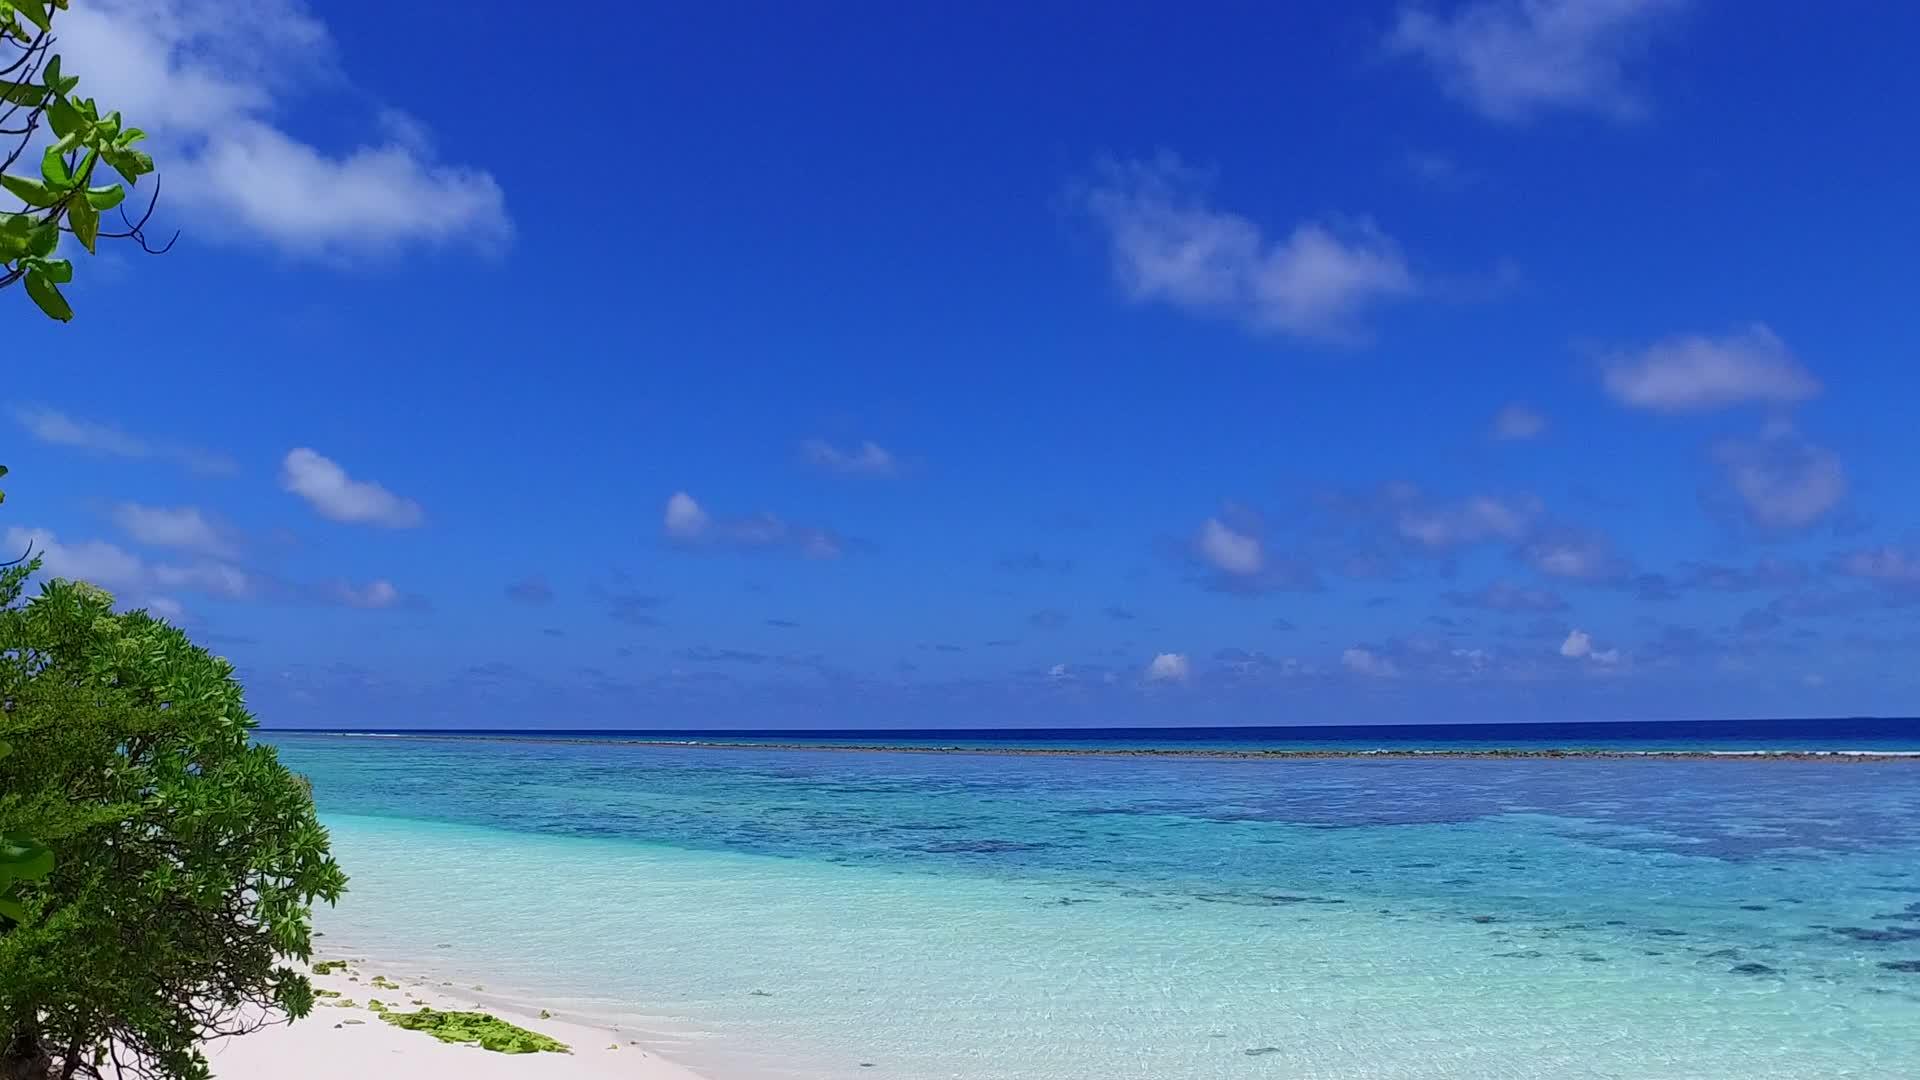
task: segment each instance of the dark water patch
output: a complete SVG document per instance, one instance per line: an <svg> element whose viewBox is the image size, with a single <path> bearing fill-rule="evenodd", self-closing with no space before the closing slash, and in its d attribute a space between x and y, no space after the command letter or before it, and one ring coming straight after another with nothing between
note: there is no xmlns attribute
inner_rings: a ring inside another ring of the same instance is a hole
<svg viewBox="0 0 1920 1080"><path fill-rule="evenodd" d="M1920 940L1920 928L1900 927L1881 929L1845 926L1831 928L1833 932L1856 941L1872 943L1893 943Z"/></svg>
<svg viewBox="0 0 1920 1080"><path fill-rule="evenodd" d="M1685 931L1670 928L1660 927L1648 929L1644 932L1651 936L1662 937L1672 937L1687 936Z"/></svg>
<svg viewBox="0 0 1920 1080"><path fill-rule="evenodd" d="M1751 976L1764 976L1778 974L1778 970L1767 965L1753 962L1747 962L1734 965L1728 969L1730 973Z"/></svg>
<svg viewBox="0 0 1920 1080"><path fill-rule="evenodd" d="M1281 1047L1265 1046L1263 1047L1247 1048L1243 1052L1246 1056L1257 1057L1282 1052Z"/></svg>
<svg viewBox="0 0 1920 1080"><path fill-rule="evenodd" d="M1036 851L1048 848L1053 845L1040 842L1027 842L997 839L937 842L919 846L916 850L937 854L997 854Z"/></svg>
<svg viewBox="0 0 1920 1080"><path fill-rule="evenodd" d="M1537 959L1544 956L1544 952L1529 949L1516 951L1497 953L1492 955L1498 958Z"/></svg>
<svg viewBox="0 0 1920 1080"><path fill-rule="evenodd" d="M1766 911L1771 909L1768 905L1758 904L1744 904L1739 906L1740 910L1749 911Z"/></svg>
<svg viewBox="0 0 1920 1080"><path fill-rule="evenodd" d="M1203 902L1233 904L1244 906L1281 906L1305 903L1342 904L1347 901L1340 899L1291 894L1249 893L1217 893L1194 893L1194 898Z"/></svg>
<svg viewBox="0 0 1920 1080"><path fill-rule="evenodd" d="M1897 961L1885 961L1878 964L1882 969L1903 973L1920 974L1920 960L1901 960Z"/></svg>

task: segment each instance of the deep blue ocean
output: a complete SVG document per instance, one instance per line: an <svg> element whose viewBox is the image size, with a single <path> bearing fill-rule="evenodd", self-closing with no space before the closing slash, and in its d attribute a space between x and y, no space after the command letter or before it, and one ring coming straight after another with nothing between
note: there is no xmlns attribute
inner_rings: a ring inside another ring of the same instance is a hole
<svg viewBox="0 0 1920 1080"><path fill-rule="evenodd" d="M1725 751L1803 750L1920 752L1920 718L1824 718L1624 722L1123 728L828 729L790 730L748 729L413 729L379 728L341 729L359 734L466 736L507 736L551 739L622 740L783 745L878 745L915 747L1235 751L1268 750L1522 750Z"/></svg>

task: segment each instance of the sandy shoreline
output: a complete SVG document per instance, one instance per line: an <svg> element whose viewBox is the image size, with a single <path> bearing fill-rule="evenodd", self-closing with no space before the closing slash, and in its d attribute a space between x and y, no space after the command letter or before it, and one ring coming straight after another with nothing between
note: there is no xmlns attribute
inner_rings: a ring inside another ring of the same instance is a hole
<svg viewBox="0 0 1920 1080"><path fill-rule="evenodd" d="M583 1078L622 1078L626 1080L711 1080L666 1059L619 1029L560 1014L541 1017L539 1008L507 1004L480 991L407 974L373 962L350 962L345 971L311 977L316 990L340 996L321 996L312 1014L293 1024L279 1023L248 1035L209 1043L205 1049L217 1080L403 1080L579 1080ZM504 1054L472 1045L445 1043L425 1032L402 1029L384 1021L370 1005L376 1000L395 1012L412 1012L423 1006L444 1011L480 1011L567 1044L571 1053Z"/></svg>

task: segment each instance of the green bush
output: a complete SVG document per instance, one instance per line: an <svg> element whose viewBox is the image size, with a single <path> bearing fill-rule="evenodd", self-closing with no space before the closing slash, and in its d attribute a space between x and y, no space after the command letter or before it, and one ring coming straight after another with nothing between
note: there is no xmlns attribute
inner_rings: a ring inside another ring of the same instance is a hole
<svg viewBox="0 0 1920 1080"><path fill-rule="evenodd" d="M131 1075L193 1080L209 1075L197 1044L210 1037L242 1033L265 1023L262 1008L303 1017L315 1002L310 982L290 961L310 960L310 905L337 899L346 885L304 785L251 737L254 727L230 664L196 646L179 630L140 612L115 614L110 595L90 585L55 580L29 602L20 602L32 564L0 570L0 737L14 751L0 762L0 835L37 837L58 853L50 874L11 886L24 918L0 937L0 1076L32 1075L34 1067L119 1061Z"/></svg>

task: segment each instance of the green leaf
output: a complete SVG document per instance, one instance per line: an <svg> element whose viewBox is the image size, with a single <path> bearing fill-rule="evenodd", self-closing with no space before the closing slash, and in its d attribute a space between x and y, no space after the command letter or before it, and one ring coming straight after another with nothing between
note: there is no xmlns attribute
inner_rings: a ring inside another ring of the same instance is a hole
<svg viewBox="0 0 1920 1080"><path fill-rule="evenodd" d="M67 219L74 235L90 253L94 253L99 223L98 212L87 198L74 198L67 203Z"/></svg>
<svg viewBox="0 0 1920 1080"><path fill-rule="evenodd" d="M28 252L31 238L32 220L27 214L7 214L0 221L0 261L11 261Z"/></svg>
<svg viewBox="0 0 1920 1080"><path fill-rule="evenodd" d="M47 96L49 87L25 83L7 83L0 86L0 100L10 104L31 107L39 105Z"/></svg>
<svg viewBox="0 0 1920 1080"><path fill-rule="evenodd" d="M62 154L56 149L50 147L43 156L41 167L42 177L50 187L61 189L72 187L73 177L68 171Z"/></svg>
<svg viewBox="0 0 1920 1080"><path fill-rule="evenodd" d="M8 837L0 837L0 872L16 880L36 880L50 873L54 866L54 856L49 848L34 841Z"/></svg>
<svg viewBox="0 0 1920 1080"><path fill-rule="evenodd" d="M50 207L60 202L64 193L53 191L42 183L21 176L11 175L0 176L0 185L33 207Z"/></svg>
<svg viewBox="0 0 1920 1080"><path fill-rule="evenodd" d="M118 184L113 185L87 188L86 196L93 209L101 211L112 209L120 204L125 196L125 188Z"/></svg>
<svg viewBox="0 0 1920 1080"><path fill-rule="evenodd" d="M59 234L58 222L56 218L49 218L35 226L29 236L29 251L33 256L40 257L51 255L58 246Z"/></svg>
<svg viewBox="0 0 1920 1080"><path fill-rule="evenodd" d="M34 257L27 260L25 265L31 269L39 270L51 281L57 284L71 283L73 276L72 262L64 259L54 260L41 257Z"/></svg>
<svg viewBox="0 0 1920 1080"><path fill-rule="evenodd" d="M45 113L55 134L63 138L79 133L87 122L80 112L70 103L62 98L48 103Z"/></svg>
<svg viewBox="0 0 1920 1080"><path fill-rule="evenodd" d="M35 272L29 272L25 279L26 290L35 303L50 317L63 322L71 321L73 314L71 307L54 284L42 274Z"/></svg>
<svg viewBox="0 0 1920 1080"><path fill-rule="evenodd" d="M32 22L41 30L46 32L50 27L50 19L46 7L45 0L12 0L13 7Z"/></svg>
<svg viewBox="0 0 1920 1080"><path fill-rule="evenodd" d="M0 895L0 916L17 924L24 924L27 920L27 914L23 906L17 901L8 896Z"/></svg>
<svg viewBox="0 0 1920 1080"><path fill-rule="evenodd" d="M153 163L150 156L142 152L123 148L119 149L108 148L102 150L102 157L130 184L137 184L139 177L153 171Z"/></svg>

